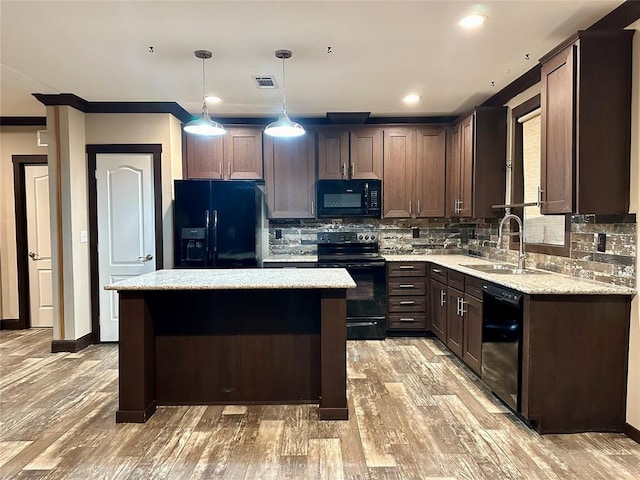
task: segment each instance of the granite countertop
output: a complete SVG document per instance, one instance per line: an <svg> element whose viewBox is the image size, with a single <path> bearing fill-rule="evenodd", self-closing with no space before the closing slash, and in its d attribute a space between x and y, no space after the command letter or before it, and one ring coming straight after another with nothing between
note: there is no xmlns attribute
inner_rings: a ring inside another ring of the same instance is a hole
<svg viewBox="0 0 640 480"><path fill-rule="evenodd" d="M471 265L503 263L484 258L462 255L382 255L388 261L422 261L429 262L479 278L528 294L535 294L578 295L585 294L608 295L635 295L636 291L631 288L578 278L566 275L544 271L546 273L540 274L523 275L513 274L498 274L478 271L463 265Z"/></svg>
<svg viewBox="0 0 640 480"><path fill-rule="evenodd" d="M140 290L220 290L243 289L330 289L355 288L356 284L346 270L341 268L311 269L187 269L159 270L104 286L105 290L131 291Z"/></svg>
<svg viewBox="0 0 640 480"><path fill-rule="evenodd" d="M269 256L263 259L263 262L283 262L287 263L300 262L317 262L318 260L317 255L293 255L280 254Z"/></svg>

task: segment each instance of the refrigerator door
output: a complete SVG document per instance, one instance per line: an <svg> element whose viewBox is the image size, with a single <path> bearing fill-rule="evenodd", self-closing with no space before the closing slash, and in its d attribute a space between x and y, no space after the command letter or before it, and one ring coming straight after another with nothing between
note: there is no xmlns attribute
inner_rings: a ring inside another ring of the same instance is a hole
<svg viewBox="0 0 640 480"><path fill-rule="evenodd" d="M210 205L211 189L211 182L206 180L175 180L174 185L175 192L174 211L174 268L203 268L210 266L212 253L209 248L209 236L212 214Z"/></svg>
<svg viewBox="0 0 640 480"><path fill-rule="evenodd" d="M211 236L216 245L210 244L210 249L215 251L213 266L222 268L237 267L253 267L257 266L256 251L256 224L257 220L256 191L256 186L254 182L246 181L213 181L211 192L212 221L213 223Z"/></svg>

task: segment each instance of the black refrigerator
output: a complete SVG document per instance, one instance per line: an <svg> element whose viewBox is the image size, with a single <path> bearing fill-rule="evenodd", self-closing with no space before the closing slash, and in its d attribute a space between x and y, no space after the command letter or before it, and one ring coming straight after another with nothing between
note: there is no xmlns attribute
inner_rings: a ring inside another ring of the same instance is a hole
<svg viewBox="0 0 640 480"><path fill-rule="evenodd" d="M174 188L174 268L212 268L257 267L257 250L262 193L255 183L251 181L187 180L175 180Z"/></svg>

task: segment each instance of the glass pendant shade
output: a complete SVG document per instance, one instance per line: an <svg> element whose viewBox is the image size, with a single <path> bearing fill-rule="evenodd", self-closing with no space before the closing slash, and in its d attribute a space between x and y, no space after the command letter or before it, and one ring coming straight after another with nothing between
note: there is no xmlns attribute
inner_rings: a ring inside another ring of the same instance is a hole
<svg viewBox="0 0 640 480"><path fill-rule="evenodd" d="M203 102L202 112L200 117L187 123L183 128L184 131L188 133L204 136L218 136L223 135L227 132L221 124L211 119L206 102L205 89L205 75L204 60L212 57L212 52L205 50L196 50L195 53L196 58L202 59L202 82L203 92L202 96Z"/></svg>
<svg viewBox="0 0 640 480"><path fill-rule="evenodd" d="M269 124L265 128L264 132L267 136L285 138L297 137L305 134L304 128L298 123L292 121L289 117L286 111L286 84L284 64L284 60L290 58L292 55L291 51L287 50L277 50L275 53L276 58L282 59L283 92L283 111L278 120Z"/></svg>

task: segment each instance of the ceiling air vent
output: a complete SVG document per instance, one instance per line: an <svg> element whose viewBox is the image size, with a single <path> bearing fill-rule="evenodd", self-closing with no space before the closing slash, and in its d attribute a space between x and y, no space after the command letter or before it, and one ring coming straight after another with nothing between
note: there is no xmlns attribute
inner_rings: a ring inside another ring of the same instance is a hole
<svg viewBox="0 0 640 480"><path fill-rule="evenodd" d="M252 76L252 77L258 89L274 89L278 88L277 84L273 75L267 76Z"/></svg>

